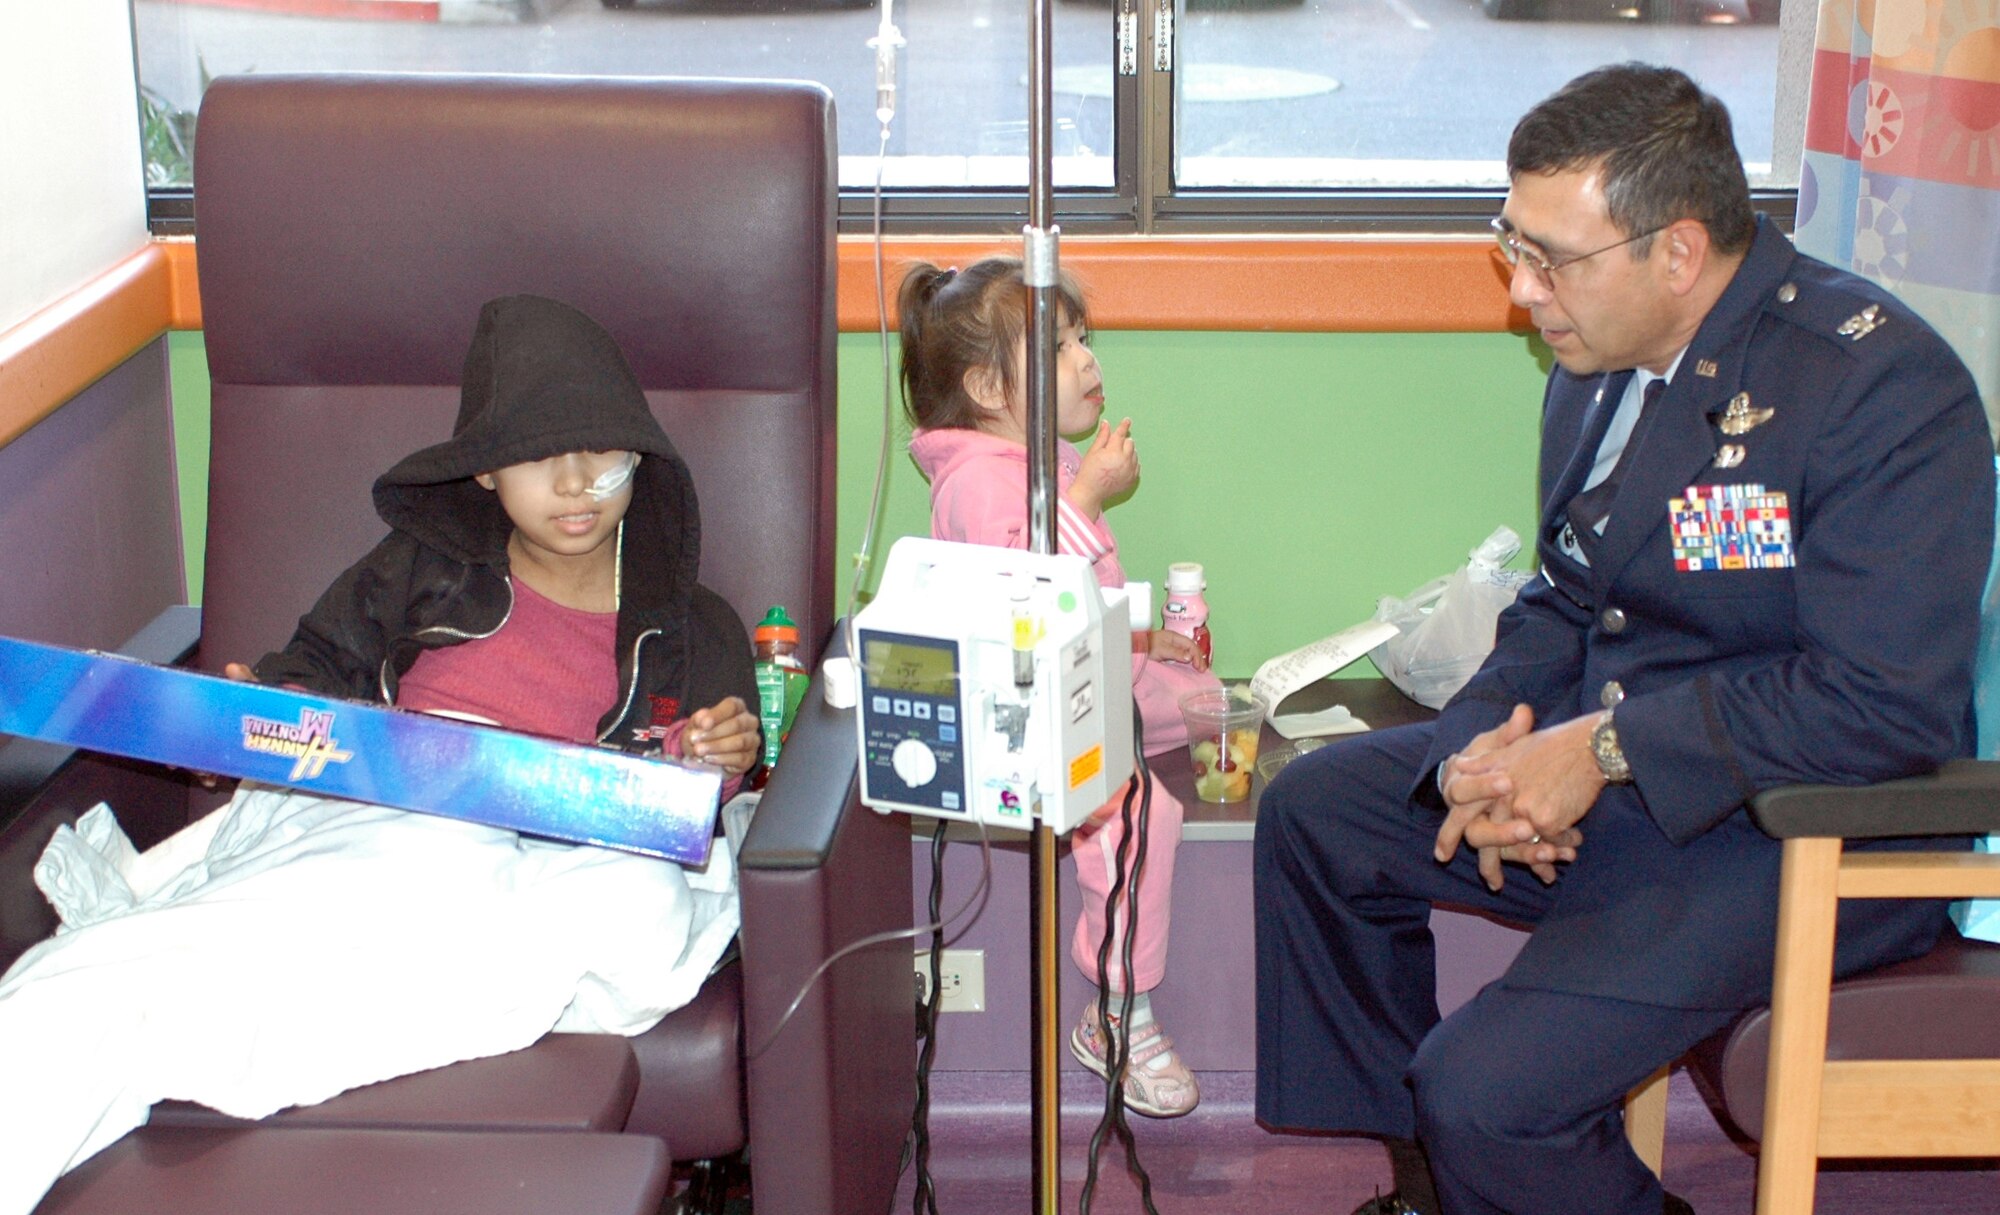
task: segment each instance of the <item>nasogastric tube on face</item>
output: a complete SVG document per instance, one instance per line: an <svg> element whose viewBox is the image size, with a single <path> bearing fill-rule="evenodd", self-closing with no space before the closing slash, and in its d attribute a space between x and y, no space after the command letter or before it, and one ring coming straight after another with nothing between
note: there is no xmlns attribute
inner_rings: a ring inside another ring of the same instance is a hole
<svg viewBox="0 0 2000 1215"><path fill-rule="evenodd" d="M640 458L637 452L627 452L619 464L599 475L585 491L595 501L601 502L617 494L626 488L634 474Z"/></svg>

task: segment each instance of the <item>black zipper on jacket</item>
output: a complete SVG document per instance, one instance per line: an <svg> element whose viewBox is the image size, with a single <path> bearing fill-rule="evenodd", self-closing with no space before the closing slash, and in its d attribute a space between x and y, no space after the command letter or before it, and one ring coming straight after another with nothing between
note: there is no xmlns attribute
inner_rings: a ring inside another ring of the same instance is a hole
<svg viewBox="0 0 2000 1215"><path fill-rule="evenodd" d="M399 639L414 641L432 635L455 637L463 641L478 640L492 637L503 628L511 618L515 600L511 579L503 578L508 598L507 607L500 621L490 630L484 633L474 633L442 625L432 625ZM378 691L384 704L394 705L395 701L389 686L389 677L396 643L391 643L378 673Z"/></svg>
<svg viewBox="0 0 2000 1215"><path fill-rule="evenodd" d="M611 724L597 735L596 741L601 744L607 741L629 714L633 705L640 676L639 652L645 641L663 632L655 627L642 631L634 640L631 651L632 665L619 712L611 720ZM497 634L510 620L515 601L511 578L503 580L507 590L508 605L499 623L485 633L476 633L441 625L430 626L408 635L403 640L415 641L428 636L439 635L458 638L462 641L481 640ZM394 658L385 656L378 677L378 688L383 704L395 704L387 682Z"/></svg>
<svg viewBox="0 0 2000 1215"><path fill-rule="evenodd" d="M597 736L598 743L604 743L628 716L636 696L636 688L640 676L639 651L644 642L649 638L660 634L662 630L656 627L646 629L635 637L631 651L632 667L623 702L618 713L612 718L609 726Z"/></svg>

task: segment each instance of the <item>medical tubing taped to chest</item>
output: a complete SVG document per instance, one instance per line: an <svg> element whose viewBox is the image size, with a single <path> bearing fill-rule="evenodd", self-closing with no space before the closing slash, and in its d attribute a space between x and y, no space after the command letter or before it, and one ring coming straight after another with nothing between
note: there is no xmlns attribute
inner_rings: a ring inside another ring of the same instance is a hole
<svg viewBox="0 0 2000 1215"><path fill-rule="evenodd" d="M1513 601L1532 575L1502 568L1521 548L1518 534L1502 525L1470 552L1467 564L1450 574L1428 582L1401 598L1385 596L1379 601L1374 619L1397 626L1399 632L1370 651L1370 656L1382 674L1407 695L1430 708L1441 708L1474 674L1494 647L1498 615Z"/></svg>

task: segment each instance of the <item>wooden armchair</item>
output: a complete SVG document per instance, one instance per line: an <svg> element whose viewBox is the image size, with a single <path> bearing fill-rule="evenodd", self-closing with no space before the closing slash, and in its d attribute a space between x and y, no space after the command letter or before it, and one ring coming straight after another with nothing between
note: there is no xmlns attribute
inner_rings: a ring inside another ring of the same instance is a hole
<svg viewBox="0 0 2000 1215"><path fill-rule="evenodd" d="M1833 982L1836 911L1840 898L2000 898L2000 855L1955 850L1932 852L1845 852L1846 840L1918 835L1952 837L2000 831L2000 761L1956 761L1935 775L1861 787L1795 786L1769 790L1753 802L1752 815L1767 833L1784 841L1773 1000L1690 1053L1688 1067L1709 1100L1745 1133L1760 1140L1757 1215L1810 1215L1820 1158L2000 1156L2000 945L1964 939L1953 931L1922 957ZM1627 1104L1627 1126L1636 1150L1657 1169L1664 1145L1665 1072Z"/></svg>

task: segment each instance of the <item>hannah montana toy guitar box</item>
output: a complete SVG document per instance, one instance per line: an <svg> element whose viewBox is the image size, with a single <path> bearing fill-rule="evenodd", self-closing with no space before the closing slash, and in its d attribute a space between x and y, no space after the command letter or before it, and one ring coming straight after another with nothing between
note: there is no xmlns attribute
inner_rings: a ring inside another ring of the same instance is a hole
<svg viewBox="0 0 2000 1215"><path fill-rule="evenodd" d="M0 733L501 827L562 840L610 846L696 865L707 860L723 775L716 768L636 755L161 666L113 655L0 638Z"/></svg>

